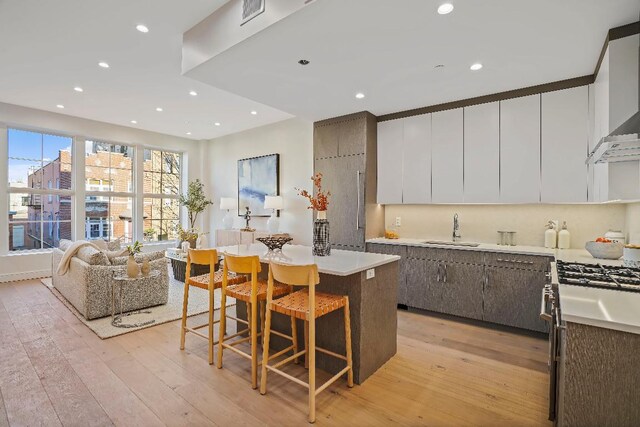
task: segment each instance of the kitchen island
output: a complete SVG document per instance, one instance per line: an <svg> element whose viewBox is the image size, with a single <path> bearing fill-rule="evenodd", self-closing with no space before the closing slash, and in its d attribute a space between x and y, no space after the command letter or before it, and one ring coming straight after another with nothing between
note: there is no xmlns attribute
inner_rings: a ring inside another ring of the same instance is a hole
<svg viewBox="0 0 640 427"><path fill-rule="evenodd" d="M219 253L245 256L254 255L259 256L263 267L260 277L266 280L268 272L268 263L272 261L292 265L317 264L320 275L320 283L317 287L318 291L348 296L350 305L354 380L359 385L375 372L397 352L397 304L399 256L340 250L332 250L330 256L320 257L312 255L311 247L296 245L285 245L282 251L270 251L261 243L248 245L237 245L218 248ZM316 341L318 346L323 347L340 354L344 354L344 341L343 312L337 311L316 320ZM317 351L316 363L319 368L332 373L339 372L344 366L344 362ZM277 314L273 316L272 328L290 335L290 318ZM275 349L284 348L291 343L273 335L270 345ZM236 309L239 317L246 319L246 304L238 304ZM299 342L303 342L301 320L298 329Z"/></svg>

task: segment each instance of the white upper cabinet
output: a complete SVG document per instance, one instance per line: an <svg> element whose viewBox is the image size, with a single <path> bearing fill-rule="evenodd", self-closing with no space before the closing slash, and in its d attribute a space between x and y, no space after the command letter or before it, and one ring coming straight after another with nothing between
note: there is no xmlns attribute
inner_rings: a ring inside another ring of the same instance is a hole
<svg viewBox="0 0 640 427"><path fill-rule="evenodd" d="M541 146L540 135L540 94L500 101L500 201L504 203L536 203L540 201L540 150Z"/></svg>
<svg viewBox="0 0 640 427"><path fill-rule="evenodd" d="M380 204L402 204L403 182L403 125L402 120L393 120L378 123L377 148L377 172L378 176L377 187L377 202Z"/></svg>
<svg viewBox="0 0 640 427"><path fill-rule="evenodd" d="M588 149L589 110L588 85L574 88L546 93L542 94L542 151L541 202L546 203L574 203L587 201L587 176L588 170L585 161Z"/></svg>
<svg viewBox="0 0 640 427"><path fill-rule="evenodd" d="M498 102L493 102L464 108L464 202L471 203L495 203L500 201L500 114Z"/></svg>
<svg viewBox="0 0 640 427"><path fill-rule="evenodd" d="M432 113L432 203L459 203L463 201L463 154L463 110L461 108Z"/></svg>
<svg viewBox="0 0 640 427"><path fill-rule="evenodd" d="M402 202L405 204L422 204L431 202L431 114L426 114L407 118L402 120L404 133L404 143L402 155L403 159L403 193Z"/></svg>

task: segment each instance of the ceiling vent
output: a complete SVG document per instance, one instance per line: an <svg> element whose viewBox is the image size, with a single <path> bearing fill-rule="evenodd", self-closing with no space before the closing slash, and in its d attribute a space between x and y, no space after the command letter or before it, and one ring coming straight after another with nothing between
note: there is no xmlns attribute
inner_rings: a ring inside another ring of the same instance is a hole
<svg viewBox="0 0 640 427"><path fill-rule="evenodd" d="M265 0L243 0L242 17L242 21L241 25L243 25L265 11Z"/></svg>

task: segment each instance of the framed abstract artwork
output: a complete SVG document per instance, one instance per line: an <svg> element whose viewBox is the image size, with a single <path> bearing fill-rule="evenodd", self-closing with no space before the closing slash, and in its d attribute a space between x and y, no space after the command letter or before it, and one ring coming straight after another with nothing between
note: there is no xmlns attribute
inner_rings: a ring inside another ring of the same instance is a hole
<svg viewBox="0 0 640 427"><path fill-rule="evenodd" d="M248 206L252 217L266 217L271 215L271 211L264 209L265 196L272 196L279 195L279 154L273 154L262 156L238 160L238 215L243 216Z"/></svg>

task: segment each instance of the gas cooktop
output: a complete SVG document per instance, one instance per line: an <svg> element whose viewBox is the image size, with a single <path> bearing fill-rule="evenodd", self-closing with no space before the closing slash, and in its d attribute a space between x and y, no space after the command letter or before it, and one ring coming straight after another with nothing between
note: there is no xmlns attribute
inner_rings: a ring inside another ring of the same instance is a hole
<svg viewBox="0 0 640 427"><path fill-rule="evenodd" d="M598 264L566 263L567 262L557 261L556 266L559 282L561 284L629 291L640 292L640 269L614 266L605 266Z"/></svg>

